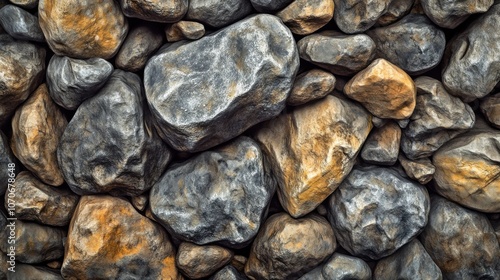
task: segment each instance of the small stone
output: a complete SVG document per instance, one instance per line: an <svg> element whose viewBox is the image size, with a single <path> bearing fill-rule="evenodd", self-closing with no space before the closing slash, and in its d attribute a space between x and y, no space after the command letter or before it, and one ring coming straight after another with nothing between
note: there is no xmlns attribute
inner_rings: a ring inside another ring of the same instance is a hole
<svg viewBox="0 0 500 280"><path fill-rule="evenodd" d="M294 0L250 0L250 1L252 5L258 12L265 13L272 13L280 10L284 8Z"/></svg>
<svg viewBox="0 0 500 280"><path fill-rule="evenodd" d="M392 165L396 163L398 157L400 144L401 130L399 126L394 122L390 122L379 128L374 129L368 137L361 152L361 156L363 160L369 163L381 165Z"/></svg>
<svg viewBox="0 0 500 280"><path fill-rule="evenodd" d="M351 256L338 253L334 253L330 258L324 265L320 266L313 270L302 276L299 280L328 280L332 279L339 280L349 280L353 279L360 280L372 280L372 272L369 266L366 262L361 259Z"/></svg>
<svg viewBox="0 0 500 280"><path fill-rule="evenodd" d="M215 0L189 0L189 8L185 19L198 21L216 28L220 28L228 25L242 19L252 13L253 9L249 0L227 0L223 1Z"/></svg>
<svg viewBox="0 0 500 280"><path fill-rule="evenodd" d="M294 34L301 35L307 35L313 33L327 24L333 18L334 10L334 0L295 0L285 8L276 14L290 29Z"/></svg>
<svg viewBox="0 0 500 280"><path fill-rule="evenodd" d="M299 219L295 219L285 213L279 213L268 218L252 245L249 258L245 268L245 274L251 279L297 279L303 274L318 265L335 251L337 246L334 232L326 219L320 216L313 214L307 216Z"/></svg>
<svg viewBox="0 0 500 280"><path fill-rule="evenodd" d="M28 9L32 9L37 7L39 2L38 0L8 0L12 3L23 8Z"/></svg>
<svg viewBox="0 0 500 280"><path fill-rule="evenodd" d="M76 110L83 101L95 95L102 86L106 83L113 71L113 67L111 63L101 58L92 58L84 60L76 59L54 55L50 60L47 69L47 85L51 96L55 103L64 108L70 110Z"/></svg>
<svg viewBox="0 0 500 280"><path fill-rule="evenodd" d="M37 17L24 10L23 9L13 5L7 5L0 9L0 23L9 35L16 39L34 41L40 42L44 42L45 40L43 33L39 25Z"/></svg>
<svg viewBox="0 0 500 280"><path fill-rule="evenodd" d="M35 266L30 265L26 264L18 263L15 267L15 272L13 273L9 272L8 277L4 279L15 280L40 279L47 280L63 280L63 279L59 271L55 269L50 269L45 267Z"/></svg>
<svg viewBox="0 0 500 280"><path fill-rule="evenodd" d="M143 69L148 59L156 52L163 42L163 35L160 30L145 25L141 25L131 30L116 57L115 63L117 68L133 72L137 72Z"/></svg>
<svg viewBox="0 0 500 280"><path fill-rule="evenodd" d="M488 96L481 101L480 107L481 111L485 117L491 124L492 125L497 128L500 129L500 92L495 94L491 95Z"/></svg>
<svg viewBox="0 0 500 280"><path fill-rule="evenodd" d="M385 14L384 14L377 20L376 25L381 26L386 26L393 23L397 21L409 13L412 8L414 4L415 0L400 0L396 1L393 1L390 3L388 8Z"/></svg>
<svg viewBox="0 0 500 280"><path fill-rule="evenodd" d="M132 205L139 211L143 211L145 210L148 203L149 196L148 198L148 196L143 194L144 195L134 196L131 199L131 201Z"/></svg>
<svg viewBox="0 0 500 280"><path fill-rule="evenodd" d="M410 160L406 158L403 154L400 154L398 159L401 165L408 176L412 179L419 181L420 184L426 184L430 182L433 178L433 174L435 173L435 167L432 163L429 158L423 158L416 160Z"/></svg>
<svg viewBox="0 0 500 280"><path fill-rule="evenodd" d="M332 193L350 172L354 164L356 157L372 127L369 114L362 107L344 99L328 95L327 97L302 107L296 107L291 111L265 124L256 134L256 138L271 163L274 174L278 182L278 196L282 206L289 214L295 218L301 217L312 211Z"/></svg>
<svg viewBox="0 0 500 280"><path fill-rule="evenodd" d="M53 260L55 261L51 261L47 263L46 262L46 266L53 269L60 269L62 265L62 261L60 260Z"/></svg>
<svg viewBox="0 0 500 280"><path fill-rule="evenodd" d="M230 265L227 265L212 276L209 280L246 280L248 279L245 275L241 273L234 267Z"/></svg>
<svg viewBox="0 0 500 280"><path fill-rule="evenodd" d="M382 127L390 121L391 120L386 119L382 119L374 116L372 118L372 122L374 126L375 127L380 128Z"/></svg>
<svg viewBox="0 0 500 280"><path fill-rule="evenodd" d="M403 129L407 127L410 122L410 119L403 119L401 120L397 120L397 122L399 126L399 127Z"/></svg>
<svg viewBox="0 0 500 280"><path fill-rule="evenodd" d="M199 246L188 242L182 242L179 246L176 258L176 264L180 271L191 279L197 279L209 276L230 262L233 255L231 251L222 247L214 245Z"/></svg>
<svg viewBox="0 0 500 280"><path fill-rule="evenodd" d="M242 272L244 271L244 267L247 261L247 257L240 255L235 255L231 261L231 266L232 266L238 270L238 271Z"/></svg>
<svg viewBox="0 0 500 280"><path fill-rule="evenodd" d="M427 223L427 218L429 211L429 196L425 187L414 182L401 175L395 169L372 166L370 167L357 167L348 176L330 198L329 203L329 220L335 231L340 245L354 256L376 260L390 255L417 236L423 229Z"/></svg>
<svg viewBox="0 0 500 280"><path fill-rule="evenodd" d="M15 177L20 170L20 168L17 160L13 154L8 142L8 140L4 133L0 130L0 165L4 168L0 174L0 195L2 195L6 192L7 188L8 190L9 178L11 183L15 181Z"/></svg>
<svg viewBox="0 0 500 280"><path fill-rule="evenodd" d="M176 22L182 19L188 10L188 0L171 0L167 1L157 0L119 0L124 14L128 17L137 18L148 21L167 23Z"/></svg>
<svg viewBox="0 0 500 280"><path fill-rule="evenodd" d="M175 42L187 39L191 40L195 40L199 39L204 36L205 32L205 28L203 24L197 22L191 21L180 21L170 25L165 29L166 37L168 42Z"/></svg>
<svg viewBox="0 0 500 280"><path fill-rule="evenodd" d="M441 27L451 29L455 28L467 19L470 15L478 13L485 13L493 4L495 0L464 0L458 1L436 0L419 0L425 13L433 22Z"/></svg>
<svg viewBox="0 0 500 280"><path fill-rule="evenodd" d="M314 100L322 98L334 90L336 81L335 76L328 72L318 69L314 69L303 73L297 76L292 89L290 95L287 100L287 104L292 106L296 106L301 105Z"/></svg>
<svg viewBox="0 0 500 280"><path fill-rule="evenodd" d="M500 247L494 231L490 223L485 215L462 207L450 201L438 196L433 196L431 199L431 207L428 224L420 236L421 241L426 250L440 269L441 269L444 279L500 279Z"/></svg>
<svg viewBox="0 0 500 280"><path fill-rule="evenodd" d="M112 0L81 0L77 1L69 0L40 0L38 8L40 26L50 47L57 55L83 59L94 57L100 57L105 59L109 59L115 55L126 36L128 31L128 23L122 12L118 3Z"/></svg>
<svg viewBox="0 0 500 280"><path fill-rule="evenodd" d="M342 32L350 34L364 32L374 25L380 17L386 13L393 1L389 0L378 1L380 0L351 0L347 1L343 0L334 0L335 4L335 8L334 19L337 25Z"/></svg>
<svg viewBox="0 0 500 280"><path fill-rule="evenodd" d="M50 97L46 85L42 84L17 110L12 120L12 132L11 147L14 154L23 164L23 165L46 184L54 186L59 186L63 184L64 180L59 166L57 160L56 151L62 135L68 123L64 115Z"/></svg>

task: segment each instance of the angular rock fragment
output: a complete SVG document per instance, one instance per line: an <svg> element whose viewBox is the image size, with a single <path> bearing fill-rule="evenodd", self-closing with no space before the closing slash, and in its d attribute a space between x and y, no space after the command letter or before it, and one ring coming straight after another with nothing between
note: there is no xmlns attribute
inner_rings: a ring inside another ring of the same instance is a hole
<svg viewBox="0 0 500 280"><path fill-rule="evenodd" d="M390 122L381 127L374 129L368 137L361 152L361 156L364 161L375 164L384 165L392 165L396 163L398 157L400 144L401 130L399 126L394 122Z"/></svg>
<svg viewBox="0 0 500 280"><path fill-rule="evenodd" d="M199 246L188 242L182 242L179 246L176 258L176 264L180 271L191 279L197 279L209 276L230 262L233 255L231 251L220 246L212 245Z"/></svg>
<svg viewBox="0 0 500 280"><path fill-rule="evenodd" d="M9 144L7 138L4 133L0 130L0 164L3 168L0 173L0 195L4 194L8 188L9 178L13 178L9 181L15 182L15 177L19 171L20 167L17 160L13 154Z"/></svg>
<svg viewBox="0 0 500 280"><path fill-rule="evenodd" d="M163 41L163 35L160 30L145 25L141 25L131 30L117 54L115 62L117 68L133 72L137 72L144 68L147 61L161 45Z"/></svg>
<svg viewBox="0 0 500 280"><path fill-rule="evenodd" d="M290 29L294 34L303 35L311 34L327 24L333 18L334 10L334 4L333 0L296 0L276 14Z"/></svg>
<svg viewBox="0 0 500 280"><path fill-rule="evenodd" d="M0 24L9 35L16 39L34 41L40 42L44 42L45 40L43 33L39 25L37 17L24 10L23 9L13 5L7 5L0 9Z"/></svg>
<svg viewBox="0 0 500 280"><path fill-rule="evenodd" d="M400 0L396 1L393 1L390 3L388 8L386 12L377 20L376 25L381 26L385 26L395 22L403 17L410 12L414 4L415 0Z"/></svg>
<svg viewBox="0 0 500 280"><path fill-rule="evenodd" d="M167 40L169 42L175 42L180 41L185 39L194 40L198 39L204 36L205 32L205 28L203 24L197 22L191 21L180 21L175 23L168 26L165 31Z"/></svg>
<svg viewBox="0 0 500 280"><path fill-rule="evenodd" d="M252 6L249 0L228 0L224 1L214 0L190 0L188 11L186 15L186 19L191 20L198 21L216 28L220 28L242 19L247 16L252 12Z"/></svg>
<svg viewBox="0 0 500 280"><path fill-rule="evenodd" d="M16 264L14 273L9 272L9 277L4 279L15 280L40 279L47 280L63 280L63 279L59 271L55 269L50 269L45 267L39 266L34 266L26 264L18 263L20 264Z"/></svg>
<svg viewBox="0 0 500 280"><path fill-rule="evenodd" d="M480 107L481 111L485 117L491 124L492 125L497 128L500 129L500 92L495 94L487 96L486 98L481 101Z"/></svg>
<svg viewBox="0 0 500 280"><path fill-rule="evenodd" d="M426 184L430 182L433 178L433 174L435 173L435 168L430 159L428 158L423 158L416 160L410 160L406 158L403 154L400 154L398 158L401 165L408 176L409 177L418 181L422 184Z"/></svg>
<svg viewBox="0 0 500 280"><path fill-rule="evenodd" d="M341 31L348 34L359 33L366 31L376 23L379 17L386 13L392 1L393 0L351 0L347 1L343 0L334 0L335 6L334 20Z"/></svg>
<svg viewBox="0 0 500 280"><path fill-rule="evenodd" d="M478 13L484 13L491 7L495 0L465 0L457 1L435 0L419 0L425 13L432 21L441 27L448 28L455 28L467 19L470 15Z"/></svg>
<svg viewBox="0 0 500 280"><path fill-rule="evenodd" d="M287 100L287 104L293 106L301 105L305 103L309 102L313 100L322 98L334 90L335 86L336 79L332 74L322 70L314 69L303 73L297 76L292 89L290 95Z"/></svg>
<svg viewBox="0 0 500 280"><path fill-rule="evenodd" d="M8 0L12 3L23 8L28 9L32 9L38 6L39 1L37 0Z"/></svg>
<svg viewBox="0 0 500 280"><path fill-rule="evenodd" d="M231 265L227 265L212 276L209 280L247 280L248 278L243 274L239 272L236 268Z"/></svg>
<svg viewBox="0 0 500 280"><path fill-rule="evenodd" d="M188 10L188 0L171 0L167 1L157 0L119 0L124 14L128 17L137 18L148 21L168 23L180 21Z"/></svg>
<svg viewBox="0 0 500 280"><path fill-rule="evenodd" d="M284 8L294 0L250 0L251 3L254 8L259 12L268 12L272 13L273 12L278 11Z"/></svg>
<svg viewBox="0 0 500 280"><path fill-rule="evenodd" d="M361 259L351 256L338 253L334 253L330 258L325 264L321 266L302 276L299 280L328 280L332 279L341 280L348 280L352 279L363 280L372 280L372 272L370 268L366 262Z"/></svg>

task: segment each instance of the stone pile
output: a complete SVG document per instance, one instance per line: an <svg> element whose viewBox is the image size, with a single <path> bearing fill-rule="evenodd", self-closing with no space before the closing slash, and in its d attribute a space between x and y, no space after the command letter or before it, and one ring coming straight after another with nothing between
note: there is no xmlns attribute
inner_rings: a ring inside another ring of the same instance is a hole
<svg viewBox="0 0 500 280"><path fill-rule="evenodd" d="M326 280L344 279L500 279L500 0L171 0L0 0L0 194L5 203L0 212L0 279L211 279L215 280L274 279Z"/></svg>

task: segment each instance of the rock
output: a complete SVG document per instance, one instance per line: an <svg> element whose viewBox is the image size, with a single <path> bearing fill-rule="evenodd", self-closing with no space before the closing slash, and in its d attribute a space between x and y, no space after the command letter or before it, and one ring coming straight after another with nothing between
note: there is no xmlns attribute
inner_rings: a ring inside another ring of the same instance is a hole
<svg viewBox="0 0 500 280"><path fill-rule="evenodd" d="M356 157L372 127L369 114L360 106L346 100L330 95L307 106L297 107L264 125L256 134L256 138L267 155L272 166L273 172L278 182L278 196L282 206L290 215L296 218L303 216L312 211L332 193L350 172L354 164Z"/></svg>
<svg viewBox="0 0 500 280"><path fill-rule="evenodd" d="M175 42L180 41L185 39L194 40L198 39L204 36L205 32L205 28L203 24L197 22L191 21L180 21L170 25L165 29L166 37L168 42Z"/></svg>
<svg viewBox="0 0 500 280"><path fill-rule="evenodd" d="M259 12L263 13L267 12L268 13L272 13L280 10L284 8L294 0L250 0L251 3L254 8Z"/></svg>
<svg viewBox="0 0 500 280"><path fill-rule="evenodd" d="M460 33L453 41L449 43L447 52L443 61L442 82L451 94L458 96L467 102L483 97L492 91L496 84L500 82L500 60L497 59L500 52L500 32L490 32L499 28L500 7L500 3L491 6L490 10L468 26L466 30Z"/></svg>
<svg viewBox="0 0 500 280"><path fill-rule="evenodd" d="M299 280L325 280L325 279L322 273L322 265L318 266L312 270L311 270L297 279Z"/></svg>
<svg viewBox="0 0 500 280"><path fill-rule="evenodd" d="M403 135L401 141L401 148L408 158L412 159L416 159L430 156L445 143L456 136L472 128L475 122L475 114L469 105L464 103L458 98L450 95L439 81L429 77L422 76L415 80L415 85L417 89L417 97L416 106L408 125L403 131Z"/></svg>
<svg viewBox="0 0 500 280"><path fill-rule="evenodd" d="M372 280L372 272L370 268L366 262L361 259L351 256L338 253L334 253L330 258L324 265L320 266L299 278L299 280L327 280L331 279L344 280L354 279L363 280Z"/></svg>
<svg viewBox="0 0 500 280"><path fill-rule="evenodd" d="M314 214L299 219L295 219L285 213L279 213L269 217L252 245L249 258L245 268L245 274L251 279L297 279L303 274L319 264L334 252L337 246L335 237L332 229L325 218Z"/></svg>
<svg viewBox="0 0 500 280"><path fill-rule="evenodd" d="M349 97L359 102L369 111L374 115L380 118L405 119L411 116L414 110L416 102L416 88L411 77L398 67L383 59L377 59L370 64L367 68L357 73L346 85L343 92Z"/></svg>
<svg viewBox="0 0 500 280"><path fill-rule="evenodd" d="M0 9L0 23L8 34L16 39L34 41L40 42L44 42L45 40L43 33L39 25L37 17L24 10L23 9L13 5L7 5Z"/></svg>
<svg viewBox="0 0 500 280"><path fill-rule="evenodd" d="M0 130L0 165L4 168L0 174L0 195L3 195L6 191L8 187L9 182L9 178L10 178L14 178L20 170L17 159L14 156L9 145L8 140L4 133ZM14 181L11 179L11 183Z"/></svg>
<svg viewBox="0 0 500 280"><path fill-rule="evenodd" d="M12 3L23 8L28 9L32 9L37 7L39 1L37 0L8 0Z"/></svg>
<svg viewBox="0 0 500 280"><path fill-rule="evenodd" d="M390 5L394 1L390 0L379 1L377 0L351 0L347 1L343 0L334 0L335 4L335 8L334 19L337 25L342 32L350 34L364 32L374 25L380 17L386 13Z"/></svg>
<svg viewBox="0 0 500 280"><path fill-rule="evenodd" d="M188 0L172 0L168 1L154 0L119 0L120 4L124 14L128 17L137 18L148 21L168 23L176 22L182 19L188 10Z"/></svg>
<svg viewBox="0 0 500 280"><path fill-rule="evenodd" d="M152 27L145 25L141 25L131 30L128 35L116 57L115 63L116 67L128 71L137 72L143 69L148 59L156 52L163 42L163 35L160 30L157 30Z"/></svg>
<svg viewBox="0 0 500 280"><path fill-rule="evenodd" d="M500 249L499 244L492 227L485 215L462 207L439 196L433 196L431 199L431 208L429 216L429 222L425 229L420 236L420 240L427 251L442 272L444 279L496 279L500 278Z"/></svg>
<svg viewBox="0 0 500 280"><path fill-rule="evenodd" d="M150 193L150 204L152 212L158 220L174 237L200 245L214 243L233 248L242 248L249 244L257 233L260 225L266 217L266 211L275 189L275 184L264 161L261 151L257 144L249 138L242 136L225 145L213 150L202 153L182 163L173 165L166 171L162 177L153 187Z"/></svg>
<svg viewBox="0 0 500 280"><path fill-rule="evenodd" d="M63 184L64 180L59 166L57 160L56 153L57 147L68 122L63 114L49 96L47 85L43 84L17 109L12 121L12 134L11 147L14 154L23 164L23 165L46 184L54 186L59 186Z"/></svg>
<svg viewBox="0 0 500 280"><path fill-rule="evenodd" d="M230 265L227 265L212 276L209 280L244 280L248 279L245 275L241 273L234 267Z"/></svg>
<svg viewBox="0 0 500 280"><path fill-rule="evenodd" d="M455 28L467 19L470 15L478 13L485 13L493 4L495 0L473 0L451 1L451 2L443 0L419 0L425 13L434 23L444 28Z"/></svg>
<svg viewBox="0 0 500 280"><path fill-rule="evenodd" d="M32 92L42 83L45 72L45 56L46 50L28 42L16 41L7 35L0 35L0 61L2 61L0 69L0 104L0 123L4 123L11 115L15 110L18 105L25 101Z"/></svg>
<svg viewBox="0 0 500 280"><path fill-rule="evenodd" d="M364 34L352 35L346 35L331 32L327 33L323 32L307 36L298 41L297 45L299 50L300 58L326 69L336 75L351 75L365 68L371 63L375 56L376 45L370 37Z"/></svg>
<svg viewBox="0 0 500 280"><path fill-rule="evenodd" d="M233 255L231 251L222 247L214 245L199 246L188 242L184 242L179 245L176 260L177 266L182 273L192 279L197 279L209 276L230 262Z"/></svg>
<svg viewBox="0 0 500 280"><path fill-rule="evenodd" d="M240 255L234 255L234 256L230 263L232 267L237 268L235 269L239 271L242 272L244 271L244 267L247 261L247 257Z"/></svg>
<svg viewBox="0 0 500 280"><path fill-rule="evenodd" d="M175 249L172 245L167 234L162 227L136 212L132 205L124 199L110 196L82 196L74 215L69 228L64 261L61 270L64 279L93 279L97 278L112 279L179 279L179 275L175 266Z"/></svg>
<svg viewBox="0 0 500 280"><path fill-rule="evenodd" d="M414 239L393 254L383 259L378 262L374 271L374 279L377 280L402 279L431 279L442 280L442 275L441 271L439 268L434 262L421 243L416 239Z"/></svg>
<svg viewBox="0 0 500 280"><path fill-rule="evenodd" d="M490 220L490 221L495 232L497 238L500 244L500 219L494 219Z"/></svg>
<svg viewBox="0 0 500 280"><path fill-rule="evenodd" d="M491 95L488 96L481 101L480 107L481 111L485 117L491 124L492 125L497 128L500 129L500 92L495 94Z"/></svg>
<svg viewBox="0 0 500 280"><path fill-rule="evenodd" d="M366 32L376 42L378 55L396 65L409 74L421 74L433 68L439 64L443 55L445 49L446 43L445 35L443 31L433 25L431 21L424 15L410 14L399 21L389 26L376 28Z"/></svg>
<svg viewBox="0 0 500 280"><path fill-rule="evenodd" d="M430 182L433 178L433 174L435 173L435 167L432 163L429 158L424 158L416 160L410 160L406 158L403 154L400 154L398 158L401 165L406 173L410 178L418 181L422 184L426 184Z"/></svg>
<svg viewBox="0 0 500 280"><path fill-rule="evenodd" d="M61 276L60 272L54 269L50 269L45 267L28 265L20 263L15 265L15 273L9 273L9 277L4 279L15 280L40 279L47 280L63 280L62 276Z"/></svg>
<svg viewBox="0 0 500 280"><path fill-rule="evenodd" d="M377 20L376 25L381 26L386 26L397 21L409 13L412 8L414 4L415 0L400 0L398 1L392 1L389 5L387 10L385 14L384 14Z"/></svg>
<svg viewBox="0 0 500 280"><path fill-rule="evenodd" d="M363 160L369 163L381 165L391 165L395 164L398 158L401 133L401 128L394 122L390 122L381 127L374 129L368 137L361 151L361 156Z"/></svg>
<svg viewBox="0 0 500 280"><path fill-rule="evenodd" d="M139 211L143 211L145 210L148 203L148 196L144 194L140 195L131 197L131 202L134 207Z"/></svg>
<svg viewBox="0 0 500 280"><path fill-rule="evenodd" d="M333 18L334 10L334 4L333 0L295 0L285 8L277 13L276 14L290 29L294 34L301 35L307 35L313 33L327 24Z"/></svg>
<svg viewBox="0 0 500 280"><path fill-rule="evenodd" d="M95 95L102 86L106 83L113 71L113 67L111 63L101 58L92 58L84 60L76 59L54 55L50 60L47 69L47 85L51 96L55 103L64 108L70 110L76 110L83 101Z"/></svg>
<svg viewBox="0 0 500 280"><path fill-rule="evenodd" d="M359 167L355 168L343 182L330 198L329 203L329 220L335 230L339 244L354 256L376 260L390 255L417 236L423 229L427 223L427 218L429 211L429 196L425 187L414 182L402 176L395 169L372 166L363 168Z"/></svg>
<svg viewBox="0 0 500 280"><path fill-rule="evenodd" d="M112 0L82 0L78 1L62 0L56 2L53 0L40 0L38 8L39 22L47 42L54 53L61 56L66 56L83 59L87 58L98 57L108 59L114 56L127 35L128 29L128 23L122 12L118 3Z"/></svg>
<svg viewBox="0 0 500 280"><path fill-rule="evenodd" d="M189 43L176 43L162 50L148 62L144 73L146 96L150 107L157 122L157 130L165 141L177 150L194 152L208 149L235 137L253 125L276 116L283 110L299 65L299 59L292 33L276 17L262 14L248 18L210 35ZM214 56L214 53L226 53L224 56Z"/></svg>
<svg viewBox="0 0 500 280"><path fill-rule="evenodd" d="M317 69L314 69L303 73L297 76L292 89L290 95L287 100L287 104L293 106L297 106L318 99L322 98L334 90L336 80L334 75L325 71Z"/></svg>
<svg viewBox="0 0 500 280"><path fill-rule="evenodd" d="M216 28L220 28L242 19L252 13L252 6L249 0L228 0L224 1L212 0L190 0L188 11L186 15L186 19L191 20L198 21Z"/></svg>

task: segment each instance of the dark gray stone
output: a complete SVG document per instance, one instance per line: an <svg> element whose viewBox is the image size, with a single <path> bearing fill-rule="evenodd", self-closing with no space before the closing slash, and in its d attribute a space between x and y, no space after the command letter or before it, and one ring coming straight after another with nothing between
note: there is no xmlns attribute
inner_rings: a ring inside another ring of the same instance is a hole
<svg viewBox="0 0 500 280"><path fill-rule="evenodd" d="M499 129L500 129L500 92L495 94L491 95L488 96L481 101L480 107L481 111L485 117L490 123L490 124Z"/></svg>
<svg viewBox="0 0 500 280"><path fill-rule="evenodd" d="M47 69L47 84L51 98L60 106L69 110L75 110L83 101L96 94L101 87L105 84L113 72L113 67L111 63L101 58L92 58L84 60L70 58L68 57L53 55L49 63Z"/></svg>
<svg viewBox="0 0 500 280"><path fill-rule="evenodd" d="M403 17L410 12L414 4L415 0L400 0L396 1L392 1L389 6L385 14L384 14L377 20L376 25L381 26L385 26L395 22Z"/></svg>
<svg viewBox="0 0 500 280"><path fill-rule="evenodd" d="M179 164L172 165L153 187L150 193L150 201L151 211L157 219L174 237L201 245L215 242L219 244L233 248L240 248L249 244L258 231L261 223L265 217L268 205L275 190L275 183L270 176L268 168L265 164L262 153L258 145L250 138L242 136L227 144L212 151L207 151Z"/></svg>
<svg viewBox="0 0 500 280"><path fill-rule="evenodd" d="M361 259L351 256L338 253L334 253L328 261L299 278L299 280L372 280L372 272L368 264Z"/></svg>
<svg viewBox="0 0 500 280"><path fill-rule="evenodd" d="M394 169L371 166L373 167L355 168L329 199L329 219L335 231L339 244L353 255L376 260L391 254L418 235L426 225L429 208L429 196L425 187L402 176Z"/></svg>
<svg viewBox="0 0 500 280"><path fill-rule="evenodd" d="M239 272L236 268L231 265L227 265L212 276L209 280L247 280L248 278L243 274Z"/></svg>
<svg viewBox="0 0 500 280"><path fill-rule="evenodd" d="M157 129L161 137L175 149L183 151L202 151L222 143L240 134L253 125L278 115L283 109L299 65L299 58L294 39L290 31L274 16L261 14L251 17L190 43L181 42L175 43L163 49L149 61L145 69L145 83L146 97L157 122Z"/></svg>
<svg viewBox="0 0 500 280"><path fill-rule="evenodd" d="M23 9L13 5L7 5L0 9L0 23L8 34L16 39L43 42L45 41L45 38L38 22L38 18Z"/></svg>
<svg viewBox="0 0 500 280"><path fill-rule="evenodd" d="M284 8L294 0L250 0L250 1L252 5L257 11L262 13L267 12L276 12Z"/></svg>
<svg viewBox="0 0 500 280"><path fill-rule="evenodd" d="M129 17L137 18L148 21L168 23L176 22L182 19L188 9L188 0L170 0L166 1L162 0L119 0L124 14Z"/></svg>
<svg viewBox="0 0 500 280"><path fill-rule="evenodd" d="M169 149L156 134L154 129L150 122L148 111L144 109L141 81L137 75L116 69L110 79L97 95L85 101L78 109L65 130L57 151L59 165L63 173L65 180L73 191L80 195L107 192L117 195L138 195L150 189L163 172L171 157Z"/></svg>
<svg viewBox="0 0 500 280"><path fill-rule="evenodd" d="M297 76L293 85L290 95L287 100L287 104L293 106L301 105L310 101L324 97L330 93L334 90L336 81L335 76L328 72L318 69L314 69L303 73Z"/></svg>
<svg viewBox="0 0 500 280"><path fill-rule="evenodd" d="M3 168L0 173L0 195L4 194L8 188L9 178L12 178L10 182L14 182L15 177L19 171L20 167L17 160L13 154L11 149L7 138L4 133L0 130L0 164ZM8 165L13 163L15 168L12 168Z"/></svg>
<svg viewBox="0 0 500 280"><path fill-rule="evenodd" d="M392 1L393 0L334 0L335 6L334 15L334 19L339 29L345 33L351 34L364 32L374 25L381 16L386 13Z"/></svg>
<svg viewBox="0 0 500 280"><path fill-rule="evenodd" d="M462 0L458 1L438 0L420 0L421 5L426 15L435 23L441 27L448 28L455 28L467 19L470 15L478 13L484 13L491 7L495 0Z"/></svg>
<svg viewBox="0 0 500 280"><path fill-rule="evenodd" d="M369 163L381 165L391 165L395 164L398 158L401 134L401 128L394 122L390 122L381 127L373 129L363 146L361 153L361 156L363 160Z"/></svg>
<svg viewBox="0 0 500 280"><path fill-rule="evenodd" d="M38 0L8 0L12 3L23 8L28 9L32 9L38 6Z"/></svg>
<svg viewBox="0 0 500 280"><path fill-rule="evenodd" d="M28 280L33 279L33 280L37 279L50 280L63 280L62 275L61 277L60 271L40 266L34 266L20 263L16 265L14 274L9 272L7 280Z"/></svg>
<svg viewBox="0 0 500 280"><path fill-rule="evenodd" d="M156 52L163 42L163 35L161 31L149 26L143 25L132 29L129 33L116 57L115 63L117 68L133 72L137 72L143 69L148 59Z"/></svg>
<svg viewBox="0 0 500 280"><path fill-rule="evenodd" d="M252 6L249 0L228 0L224 1L214 0L189 0L189 7L186 15L186 19L198 21L216 28L220 28L242 19L253 11Z"/></svg>

